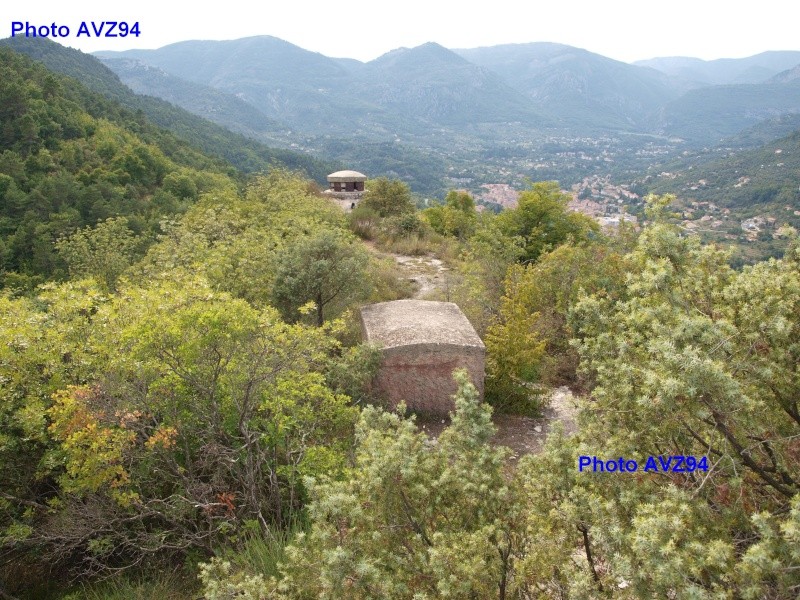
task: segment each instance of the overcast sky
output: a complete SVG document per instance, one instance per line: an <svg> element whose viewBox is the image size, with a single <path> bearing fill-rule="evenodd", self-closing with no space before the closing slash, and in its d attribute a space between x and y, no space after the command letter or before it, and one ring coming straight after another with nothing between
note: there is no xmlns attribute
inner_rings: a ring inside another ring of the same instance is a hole
<svg viewBox="0 0 800 600"><path fill-rule="evenodd" d="M693 56L705 59L748 56L767 50L800 50L800 4L792 0L761 0L747 3L715 0L546 0L488 0L470 3L447 0L406 0L402 2L354 0L310 0L257 1L231 0L203 3L214 8L203 13L202 5L148 0L114 3L104 0L38 0L32 3L5 1L0 14L5 15L1 37L11 36L11 22L20 21L38 25L66 25L72 30L69 38L56 41L85 51L153 48L188 39L233 39L255 35L272 35L325 55L370 60L396 47L412 47L432 40L452 49L511 43L547 41L572 45L627 62L659 56ZM141 36L128 38L76 39L81 21L139 21Z"/></svg>

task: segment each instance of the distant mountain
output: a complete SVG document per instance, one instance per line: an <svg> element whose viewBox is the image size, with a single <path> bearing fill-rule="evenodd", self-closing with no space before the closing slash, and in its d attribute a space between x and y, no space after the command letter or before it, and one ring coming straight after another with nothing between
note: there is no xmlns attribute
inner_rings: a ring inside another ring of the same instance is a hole
<svg viewBox="0 0 800 600"><path fill-rule="evenodd" d="M185 80L209 86L233 95L249 103L265 115L306 133L351 130L372 113L380 112L380 108L369 104L360 98L351 72L337 61L271 36L258 36L229 41L189 41L172 44L156 50L130 50L122 52L101 52L96 55L103 58L123 58L136 59Z"/></svg>
<svg viewBox="0 0 800 600"><path fill-rule="evenodd" d="M349 72L356 72L361 69L364 65L364 63L355 59L347 58L333 58L332 60L341 66Z"/></svg>
<svg viewBox="0 0 800 600"><path fill-rule="evenodd" d="M449 168L458 163L462 170L472 165L482 146L499 143L511 134L525 140L542 140L541 129L556 123L541 114L526 97L489 70L473 64L436 43L395 50L368 63L345 59L331 59L267 35L228 42L184 42L156 50L99 54L106 59L138 60L195 84L207 85L245 101L266 116L291 126L294 140L324 155L332 155L374 176L399 174L420 193L433 196L445 191ZM412 175L403 162L424 168ZM170 90L156 92L166 97ZM116 69L122 63L108 63Z"/></svg>
<svg viewBox="0 0 800 600"><path fill-rule="evenodd" d="M800 63L794 67L778 74L771 78L768 82L771 83L788 83L797 79L800 78Z"/></svg>
<svg viewBox="0 0 800 600"><path fill-rule="evenodd" d="M403 48L386 54L366 64L346 59L332 59L270 36L259 36L238 40L217 42L201 41L180 42L157 50L134 50L117 53L104 52L97 55L106 58L121 57L140 60L178 77L233 94L249 103L265 115L283 121L304 132L317 134L343 132L353 135L383 135L408 132L423 133L433 124L442 125L503 121L542 121L542 117L523 97L494 74L467 61L439 45L431 43L410 49Z"/></svg>
<svg viewBox="0 0 800 600"><path fill-rule="evenodd" d="M158 97L231 130L255 138L284 131L288 128L267 117L250 104L232 95L220 91L212 87L196 83L173 76L159 68L151 66L134 59L106 59L102 62L116 73L122 82L138 94Z"/></svg>
<svg viewBox="0 0 800 600"><path fill-rule="evenodd" d="M654 124L660 131L702 144L716 144L723 138L732 136L762 121L790 113L800 113L800 78L783 83L773 83L711 86L692 90L664 106Z"/></svg>
<svg viewBox="0 0 800 600"><path fill-rule="evenodd" d="M120 103L131 110L140 111L157 125L171 131L207 153L222 157L243 171L250 172L264 170L275 164L282 164L292 169L300 169L317 181L325 181L325 175L338 165L315 159L307 155L282 149L272 148L224 128L161 99L153 97L137 95L120 81L119 77L95 57L60 45L45 38L28 39L16 37L0 40L0 46L7 46L13 50L41 62L51 70L75 78L88 88Z"/></svg>
<svg viewBox="0 0 800 600"><path fill-rule="evenodd" d="M652 112L679 94L667 76L657 71L620 62L575 47L550 43L529 43L456 50L459 55L472 62L495 72L507 83L527 96L540 109L556 116L562 124L587 127L634 129L641 126Z"/></svg>
<svg viewBox="0 0 800 600"><path fill-rule="evenodd" d="M328 57L267 35L229 41L185 41L158 49L98 53L133 86L177 103L255 137L276 122L291 128L284 137L324 155L332 155L373 175L398 175L414 185L417 192L434 196L453 182L474 182L487 177L510 183L529 177L552 177L571 181L611 168L627 169L676 148L719 144L763 122L771 123L760 133L742 134L741 145L760 143L765 135L786 133L787 123L780 118L800 111L800 94L791 69L800 63L800 52L769 52L745 59L706 61L695 59L655 59L633 66L574 47L547 43L516 44L451 51L435 43L394 50L370 62ZM709 85L708 81L764 81L768 83ZM621 134L634 134L629 143L618 141Z"/></svg>
<svg viewBox="0 0 800 600"><path fill-rule="evenodd" d="M498 75L463 58L454 52L434 43L427 43L411 49L403 48L392 51L366 64L359 72L359 79L364 97L387 109L423 118L430 122L448 125L516 121L540 125L546 121L522 94L502 80Z"/></svg>
<svg viewBox="0 0 800 600"><path fill-rule="evenodd" d="M680 78L698 85L721 85L728 84L761 83L781 72L800 64L800 51L771 51L744 58L734 59L721 59L706 61L697 58L681 57L664 57L638 61L633 64L653 68L668 75Z"/></svg>
<svg viewBox="0 0 800 600"><path fill-rule="evenodd" d="M679 58L652 59L633 66L574 47L548 43L515 44L452 51L434 43L395 50L367 63L341 58L329 58L268 35L229 41L187 41L157 49L98 53L102 57L134 59L161 70L151 72L140 66L131 74L128 62L109 62L125 78L135 77L142 90L192 106L194 112L217 110L221 99L202 109L192 97L205 94L161 73L212 88L250 104L260 114L288 125L315 147L322 147L324 136L343 136L354 143L377 143L401 140L423 151L476 141L505 144L509 135L521 140L541 138L544 131L576 136L599 135L625 131L683 138L693 143L715 143L763 121L800 110L800 98L788 72L768 83L708 86L708 82L763 81L800 64L800 52L767 52L748 58L711 61ZM242 110L241 117L232 115L227 125L241 131L252 130L255 114Z"/></svg>
<svg viewBox="0 0 800 600"><path fill-rule="evenodd" d="M174 43L155 50L131 50L120 52L97 52L97 56L104 58L126 57L138 59L187 80L223 88L246 79L265 82L274 82L276 86L292 86L309 87L313 84L334 87L347 79L348 71L334 60L319 53L309 51L275 37L264 35L224 41L202 41L196 40Z"/></svg>
<svg viewBox="0 0 800 600"><path fill-rule="evenodd" d="M754 147L763 145L788 135L800 129L800 113L787 113L774 118L764 120L749 128L744 130L733 136L722 141L722 146L733 147Z"/></svg>

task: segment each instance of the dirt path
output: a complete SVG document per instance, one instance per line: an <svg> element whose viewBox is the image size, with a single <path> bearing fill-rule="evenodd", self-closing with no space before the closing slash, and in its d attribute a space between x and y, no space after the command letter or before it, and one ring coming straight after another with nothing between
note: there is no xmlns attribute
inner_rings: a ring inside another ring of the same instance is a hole
<svg viewBox="0 0 800 600"><path fill-rule="evenodd" d="M515 415L497 415L492 419L498 430L493 440L494 444L510 447L513 453L511 459L515 461L525 454L534 454L540 452L554 423L561 422L565 433L570 434L577 430L577 402L569 389L564 386L552 391L548 405L542 417L537 419Z"/></svg>
<svg viewBox="0 0 800 600"><path fill-rule="evenodd" d="M413 296L414 299L424 299L436 292L442 292L441 296L445 296L446 277L445 273L448 269L441 260L430 255L414 256L392 254L401 270L417 288Z"/></svg>
<svg viewBox="0 0 800 600"><path fill-rule="evenodd" d="M412 294L412 299L425 299L432 296L441 297L447 297L445 292L447 283L446 274L449 270L441 260L432 255L413 256L394 253L378 249L374 242L366 241L365 244L369 250L380 257L394 259L401 273L401 277L413 283L416 291Z"/></svg>

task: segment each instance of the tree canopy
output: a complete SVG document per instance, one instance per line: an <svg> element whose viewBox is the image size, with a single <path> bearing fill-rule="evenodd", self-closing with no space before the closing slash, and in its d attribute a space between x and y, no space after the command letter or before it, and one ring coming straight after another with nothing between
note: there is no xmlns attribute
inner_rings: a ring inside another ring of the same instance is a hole
<svg viewBox="0 0 800 600"><path fill-rule="evenodd" d="M599 232L599 225L592 219L579 213L567 210L567 204L572 197L561 192L557 182L535 182L530 189L523 192L519 195L517 207L501 212L497 219L500 230L509 237L519 236L523 241L524 247L523 261L530 262L537 260L544 253L567 241L579 243L590 239Z"/></svg>
<svg viewBox="0 0 800 600"><path fill-rule="evenodd" d="M72 79L56 75L32 61L5 48L0 48L0 122L0 286L29 289L46 280L63 278L67 274L66 255L56 253L54 242L108 219L126 217L130 233L141 236L142 249L155 238L161 220L184 212L200 193L235 187L230 167L195 150L169 134L154 127L141 117L87 90Z"/></svg>
<svg viewBox="0 0 800 600"><path fill-rule="evenodd" d="M360 205L375 211L382 217L398 216L414 211L415 207L409 186L401 180L382 177L367 181L366 192Z"/></svg>
<svg viewBox="0 0 800 600"><path fill-rule="evenodd" d="M281 254L276 257L276 271L273 298L276 306L282 310L285 317L292 321L297 320L302 306L309 302L315 303L316 323L319 327L324 324L326 309L330 312L331 305L346 306L350 300L365 293L367 257L366 251L352 239L341 232L329 230L321 230L311 236L285 247Z"/></svg>

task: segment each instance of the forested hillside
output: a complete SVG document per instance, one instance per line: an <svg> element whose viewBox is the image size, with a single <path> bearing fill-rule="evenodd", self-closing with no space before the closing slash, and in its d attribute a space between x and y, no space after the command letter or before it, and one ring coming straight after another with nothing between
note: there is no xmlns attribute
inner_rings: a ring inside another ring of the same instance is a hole
<svg viewBox="0 0 800 600"><path fill-rule="evenodd" d="M134 113L90 91L72 79L57 75L27 58L4 48L0 49L0 108L3 127L0 142L0 265L3 286L26 289L45 280L65 277L69 266L66 254L58 252L55 242L84 227L117 217L116 226L136 240L127 251L140 255L159 230L159 221L181 213L204 192L237 187L237 177L232 167L220 160L207 157L172 135L149 124L141 113Z"/></svg>
<svg viewBox="0 0 800 600"><path fill-rule="evenodd" d="M758 148L739 152L720 158L713 154L704 160L703 153L687 156L673 165L679 176L673 178L663 177L652 186L653 191L660 193L671 192L683 197L711 201L725 207L756 211L771 210L789 205L794 211L800 204L800 129L787 136L776 139ZM794 215L785 215L789 221L794 221Z"/></svg>
<svg viewBox="0 0 800 600"><path fill-rule="evenodd" d="M796 131L790 135L773 140L755 149L743 149L733 153L730 148L711 151L687 152L679 159L653 166L647 175L637 181L643 188L655 193L673 193L679 198L676 206L681 209L677 214L688 231L699 233L704 240L735 246L736 263L751 262L770 256L781 256L787 244L786 226L800 228L800 132ZM768 135L772 129L791 126L796 119L782 119L766 129L760 128L749 133L753 139Z"/></svg>
<svg viewBox="0 0 800 600"><path fill-rule="evenodd" d="M137 94L154 96L181 107L187 106L195 108L193 113L236 132L256 139L260 138L265 139L271 135L286 134L287 127L267 117L250 104L231 94L226 94L214 88L174 77L162 70L131 59L107 59L104 63L111 68Z"/></svg>
<svg viewBox="0 0 800 600"><path fill-rule="evenodd" d="M690 91L662 107L656 119L656 125L664 132L698 143L714 142L733 135L761 121L784 114L800 112L800 79L786 82L764 82L757 84L748 84L704 87Z"/></svg>
<svg viewBox="0 0 800 600"><path fill-rule="evenodd" d="M88 88L118 102L134 112L140 111L154 124L171 131L206 154L223 158L244 172L256 172L267 169L277 164L304 171L310 178L322 183L326 174L335 170L337 165L315 159L307 155L282 149L270 147L227 129L158 98L150 96L138 96L120 82L118 77L98 60L91 56L44 39L9 38L0 40L0 45L6 45L18 52L40 61L53 71L76 78ZM238 121L240 130L249 131L254 124L252 112L246 112Z"/></svg>

